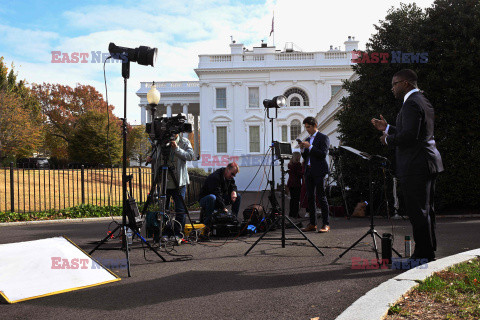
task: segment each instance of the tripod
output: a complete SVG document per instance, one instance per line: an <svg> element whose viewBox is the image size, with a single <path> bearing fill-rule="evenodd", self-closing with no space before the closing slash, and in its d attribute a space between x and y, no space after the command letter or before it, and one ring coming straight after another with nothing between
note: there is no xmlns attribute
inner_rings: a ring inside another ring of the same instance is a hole
<svg viewBox="0 0 480 320"><path fill-rule="evenodd" d="M280 216L278 214L275 220L267 229L256 241L244 254L246 256L262 239L269 240L281 240L282 248L285 248L285 240L307 240L323 257L324 255L323 253L301 230L289 217L285 215L285 176L286 172L284 169L284 159L279 152L277 155L281 164L281 195L282 207L278 209L278 204L275 197L275 186L274 171L275 159L274 154L275 144L279 143L276 141L272 141L272 157L271 166L272 176L272 180L270 181L271 187L269 198L272 204L272 213L282 212ZM287 239L285 235L285 219L298 230L297 231L304 237L302 238L291 238ZM264 238L266 235L278 222L280 222L282 231L280 238ZM274 129L273 124L273 118L269 118L271 123L272 135L273 140L273 133Z"/></svg>
<svg viewBox="0 0 480 320"><path fill-rule="evenodd" d="M127 161L127 81L130 75L130 61L124 62L122 64L122 76L124 79L124 116L122 120L122 135L123 145L122 168L122 197L123 201L122 214L122 223L115 228L112 232L112 234L121 228L122 234L122 245L121 249L126 251L127 269L128 277L131 277L130 269L129 246L127 239L127 227L129 227L141 240L152 251L165 262L166 260L149 244L147 240L140 235L139 229L136 223L134 213L138 211L135 201L128 193L127 188L127 182L128 178L126 173ZM100 241L100 242L94 249L89 252L89 256L110 238L110 234ZM129 219L127 224L127 214ZM131 179L130 181L130 188L131 186Z"/></svg>
<svg viewBox="0 0 480 320"><path fill-rule="evenodd" d="M168 176L169 174L174 184L175 188L178 193L179 187L178 181L173 171L172 166L169 166L168 161L171 151L171 147L166 145L168 142L160 145L161 157L163 161L159 171L155 163L154 177L152 185L149 194L142 210L142 216L145 216L147 210L149 206L153 203L155 195L157 190L157 187L160 183L161 189L159 198L160 200L160 209L161 217L160 230L162 230L163 215L166 211L167 186ZM188 209L182 196L180 196L182 203L183 207L192 227L192 231L195 231L195 228L190 216ZM172 230L174 233L174 226L175 225L171 224ZM155 145L156 151L158 153L158 145Z"/></svg>
<svg viewBox="0 0 480 320"><path fill-rule="evenodd" d="M352 216L349 213L346 195L345 189L345 185L343 179L343 174L341 168L341 160L338 148L332 148L330 152L331 157L332 155L332 160L330 164L329 176L332 180L329 182L330 192L331 192L331 184L336 181L340 188L345 207L345 212L348 220Z"/></svg>
<svg viewBox="0 0 480 320"><path fill-rule="evenodd" d="M375 229L374 223L373 200L373 190L372 167L378 165L374 162L379 159L386 159L379 156L370 156L369 154L362 152L350 147L341 147L345 149L356 154L366 160L368 160L369 190L370 203L368 204L370 207L370 227L368 231L359 239L346 250L341 254L339 256L340 258L353 248L366 237L369 235L372 237L373 242L374 250L377 260L379 260L379 256L375 236L381 239L381 237ZM402 256L393 248L391 249L400 257Z"/></svg>

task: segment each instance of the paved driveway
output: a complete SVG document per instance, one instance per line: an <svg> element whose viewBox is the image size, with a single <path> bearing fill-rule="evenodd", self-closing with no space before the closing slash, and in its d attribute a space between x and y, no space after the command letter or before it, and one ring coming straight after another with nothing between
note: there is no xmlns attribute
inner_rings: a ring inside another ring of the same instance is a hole
<svg viewBox="0 0 480 320"><path fill-rule="evenodd" d="M286 248L281 248L280 241L261 241L247 256L243 255L256 238L241 238L234 240L219 240L193 245L183 245L170 254L162 253L169 261L163 263L150 251L144 252L137 243L131 255L132 277L127 279L125 269L113 270L123 279L119 282L19 303L11 305L0 304L1 319L100 319L110 317L114 319L124 318L143 319L308 319L318 316L322 319L333 319L364 293L399 273L395 270L352 270L351 265L352 256L370 259L375 257L371 249L371 239L367 238L340 260L337 256L368 230L369 223L368 219L351 219L337 218L332 221L332 230L329 234L308 233L309 237L325 254L324 258L305 241L287 242ZM76 223L56 223L0 227L0 243L16 242L65 235L87 251L94 246L90 243L104 237L108 229L109 221ZM438 220L439 257L445 256L471 249L480 247L480 219L466 219L444 218ZM393 224L395 237L394 247L403 254L403 235L412 233L409 222L394 220ZM121 250L102 250L94 253L94 258L121 259L125 257ZM376 219L378 233L392 232L392 224L384 219ZM289 228L287 236L298 237L298 232ZM108 246L118 245L118 240L113 240ZM278 229L270 235L280 236Z"/></svg>

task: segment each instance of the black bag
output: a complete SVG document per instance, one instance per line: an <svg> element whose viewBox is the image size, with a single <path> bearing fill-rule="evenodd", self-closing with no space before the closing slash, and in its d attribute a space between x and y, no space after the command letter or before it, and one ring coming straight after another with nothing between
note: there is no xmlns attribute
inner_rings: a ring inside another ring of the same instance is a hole
<svg viewBox="0 0 480 320"><path fill-rule="evenodd" d="M158 212L147 211L146 216L146 232L147 238L152 237L153 237L155 243L159 241L159 229Z"/></svg>
<svg viewBox="0 0 480 320"><path fill-rule="evenodd" d="M225 237L234 236L239 230L239 223L236 216L230 213L222 212L217 212L212 215L212 222L211 229L213 236Z"/></svg>
<svg viewBox="0 0 480 320"><path fill-rule="evenodd" d="M243 211L243 217L245 222L252 225L257 225L265 218L265 214L263 206L257 204L253 204L249 206Z"/></svg>
<svg viewBox="0 0 480 320"><path fill-rule="evenodd" d="M230 213L222 212L215 212L212 216L212 220L213 224L238 224L238 222L237 217Z"/></svg>

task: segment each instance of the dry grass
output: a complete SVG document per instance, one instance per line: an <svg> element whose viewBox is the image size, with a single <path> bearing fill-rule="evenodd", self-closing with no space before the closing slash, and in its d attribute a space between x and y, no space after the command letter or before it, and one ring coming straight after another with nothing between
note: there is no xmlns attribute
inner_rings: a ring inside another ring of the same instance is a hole
<svg viewBox="0 0 480 320"><path fill-rule="evenodd" d="M409 320L438 319L480 319L480 259L477 258L434 274L408 293L403 296L394 306L390 307L389 314L385 319L390 320L411 319Z"/></svg>
<svg viewBox="0 0 480 320"><path fill-rule="evenodd" d="M23 169L13 169L13 184L14 208L16 212L32 212L53 209L58 210L82 204L82 180L81 169L57 169L45 170ZM103 206L108 204L108 195L111 189L110 205L117 206L121 205L122 192L121 177L121 167L112 169L84 169L84 182L83 186L84 203ZM138 201L145 200L150 187L150 168L128 168L126 173L135 175L132 182L133 195ZM11 173L9 168L0 168L0 212L11 211ZM140 189L140 175L142 184Z"/></svg>

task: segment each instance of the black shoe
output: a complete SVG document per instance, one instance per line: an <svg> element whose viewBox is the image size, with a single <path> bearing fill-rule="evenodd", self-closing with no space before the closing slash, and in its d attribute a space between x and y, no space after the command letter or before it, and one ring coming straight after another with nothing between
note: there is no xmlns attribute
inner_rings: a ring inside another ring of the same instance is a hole
<svg viewBox="0 0 480 320"><path fill-rule="evenodd" d="M422 255L418 255L414 253L410 258L409 256L409 260L423 260L421 261L427 260L427 262L431 262L436 261L435 254L427 255L426 256Z"/></svg>

